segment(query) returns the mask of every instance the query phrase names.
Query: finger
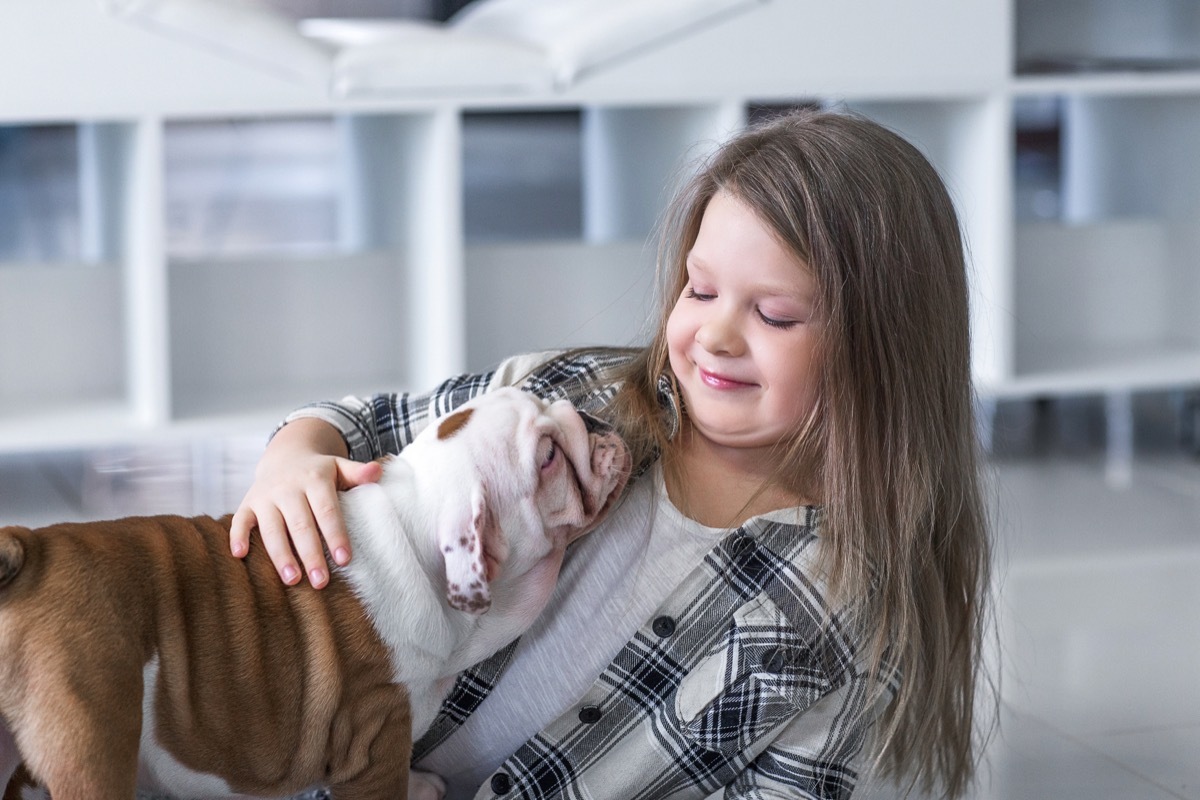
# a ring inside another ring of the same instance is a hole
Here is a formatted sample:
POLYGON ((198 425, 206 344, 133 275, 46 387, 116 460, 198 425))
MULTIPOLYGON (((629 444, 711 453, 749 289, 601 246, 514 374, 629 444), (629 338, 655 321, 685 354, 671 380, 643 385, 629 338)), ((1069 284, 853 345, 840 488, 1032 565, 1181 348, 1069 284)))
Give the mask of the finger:
POLYGON ((249 542, 251 531, 256 524, 256 518, 253 511, 248 507, 242 506, 235 514, 232 520, 230 532, 230 551, 235 557, 242 558, 246 556, 249 550, 249 542))
POLYGON ((324 555, 321 534, 306 496, 298 502, 290 503, 281 509, 286 523, 291 545, 303 565, 305 574, 314 588, 322 588, 328 583, 329 571, 324 555))
POLYGON ((337 493, 327 486, 310 491, 309 502, 316 524, 336 564, 343 566, 350 562, 352 555, 350 541, 341 511, 337 493))
POLYGON ((347 459, 337 459, 336 463, 338 488, 343 490, 367 483, 377 482, 382 475, 382 466, 378 461, 358 462, 347 459))
POLYGON ((293 552, 284 518, 277 509, 272 508, 269 512, 259 513, 257 517, 259 533, 268 555, 284 583, 288 585, 295 585, 300 579, 302 574, 293 552))

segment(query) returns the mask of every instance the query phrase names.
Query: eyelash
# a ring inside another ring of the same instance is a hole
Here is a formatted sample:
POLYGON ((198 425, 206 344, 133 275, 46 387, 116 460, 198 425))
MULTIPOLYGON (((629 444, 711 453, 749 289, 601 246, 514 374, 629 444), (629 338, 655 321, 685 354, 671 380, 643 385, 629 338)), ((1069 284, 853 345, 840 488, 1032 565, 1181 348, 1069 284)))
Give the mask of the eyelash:
MULTIPOLYGON (((792 320, 781 320, 769 317, 756 308, 756 314, 764 324, 777 329, 786 330, 796 326, 799 322, 792 320)), ((715 295, 697 293, 695 290, 689 287, 687 290, 687 298, 694 299, 702 302, 713 299, 715 295)))
POLYGON ((790 320, 780 320, 768 317, 758 310, 757 314, 764 323, 771 327, 783 330, 789 329, 798 324, 796 321, 790 320))

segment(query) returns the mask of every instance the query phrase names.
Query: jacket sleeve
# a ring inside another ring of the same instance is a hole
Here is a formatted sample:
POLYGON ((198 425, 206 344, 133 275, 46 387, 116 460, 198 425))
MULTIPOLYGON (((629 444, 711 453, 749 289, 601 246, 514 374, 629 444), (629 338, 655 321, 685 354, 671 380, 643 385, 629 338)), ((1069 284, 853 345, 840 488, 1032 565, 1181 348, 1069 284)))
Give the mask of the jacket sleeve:
POLYGON ((397 454, 421 432, 431 421, 444 415, 483 392, 499 386, 516 385, 539 366, 553 359, 553 353, 536 353, 509 358, 490 371, 453 377, 426 393, 381 393, 366 397, 348 396, 339 401, 316 402, 302 407, 288 415, 282 424, 301 418, 316 418, 327 422, 340 432, 347 445, 351 460, 368 461, 390 454, 397 454))

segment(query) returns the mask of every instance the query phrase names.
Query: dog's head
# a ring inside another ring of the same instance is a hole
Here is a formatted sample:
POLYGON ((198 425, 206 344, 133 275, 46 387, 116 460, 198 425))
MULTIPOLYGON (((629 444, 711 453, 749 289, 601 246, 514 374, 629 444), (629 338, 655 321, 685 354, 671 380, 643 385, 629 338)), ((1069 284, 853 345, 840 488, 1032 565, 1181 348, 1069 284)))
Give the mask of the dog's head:
POLYGON ((434 422, 404 450, 428 490, 446 494, 438 499, 437 540, 445 565, 448 601, 453 607, 476 615, 489 610, 496 582, 554 581, 565 547, 603 519, 619 497, 630 473, 630 453, 619 437, 583 418, 567 401, 547 402, 517 389, 505 388, 486 393, 434 422))

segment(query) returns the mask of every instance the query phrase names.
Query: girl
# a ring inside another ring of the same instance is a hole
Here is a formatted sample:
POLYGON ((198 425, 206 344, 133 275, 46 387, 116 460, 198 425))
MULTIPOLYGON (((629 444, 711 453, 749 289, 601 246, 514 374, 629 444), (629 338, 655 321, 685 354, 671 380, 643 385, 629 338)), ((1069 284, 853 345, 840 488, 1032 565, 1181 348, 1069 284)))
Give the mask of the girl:
POLYGON ((427 396, 386 395, 311 406, 294 413, 271 441, 235 519, 231 547, 241 555, 256 524, 285 582, 300 580, 294 549, 315 586, 327 581, 322 539, 339 564, 350 558, 334 490, 377 478, 377 467, 359 463, 402 448, 429 419, 494 386, 514 383, 543 396, 563 397, 614 422, 634 451, 638 474, 619 509, 571 551, 552 602, 533 630, 504 652, 460 677, 434 726, 416 748, 414 763, 445 778, 451 798, 849 797, 865 767, 951 798, 964 793, 978 756, 974 713, 989 570, 989 540, 980 498, 973 422, 964 252, 954 208, 936 172, 913 146, 876 124, 849 114, 804 110, 749 129, 725 144, 676 198, 661 261, 668 282, 654 340, 638 351, 592 350, 511 359, 492 373, 452 379, 427 396))

